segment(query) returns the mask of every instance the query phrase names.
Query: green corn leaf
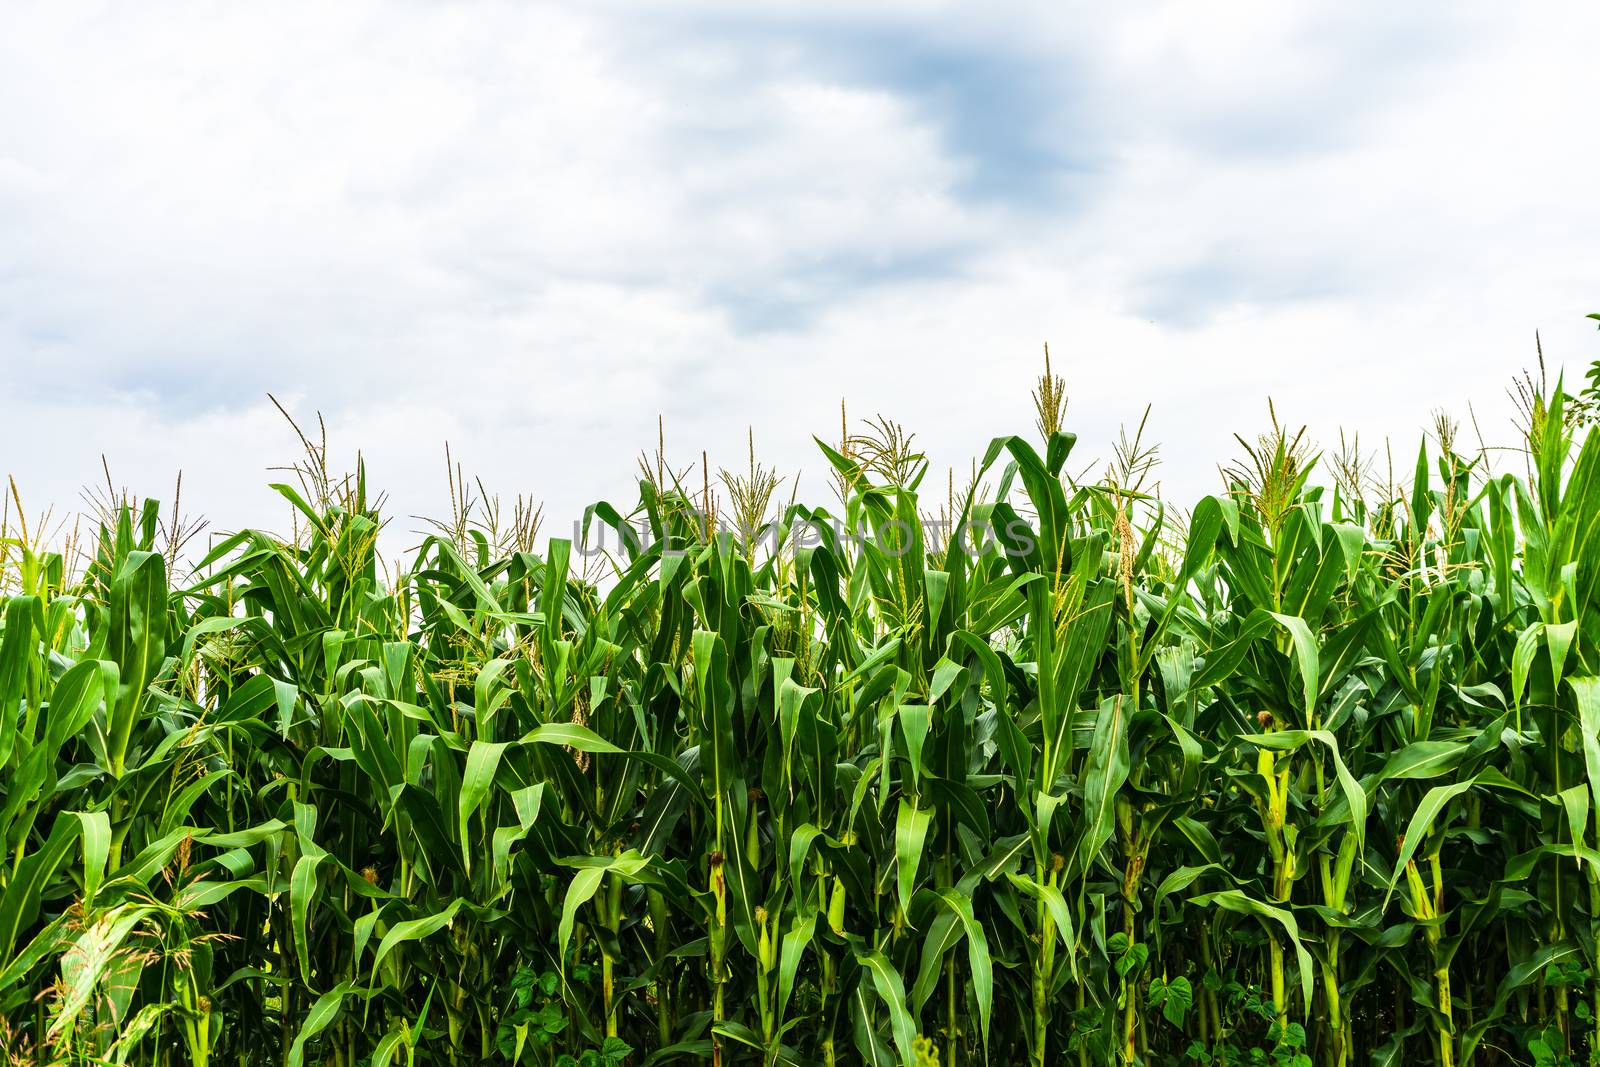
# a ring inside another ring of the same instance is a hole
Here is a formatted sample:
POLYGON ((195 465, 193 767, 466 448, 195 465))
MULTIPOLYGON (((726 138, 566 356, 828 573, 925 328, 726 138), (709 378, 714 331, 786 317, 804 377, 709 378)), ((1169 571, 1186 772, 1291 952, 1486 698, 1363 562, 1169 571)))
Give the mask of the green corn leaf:
POLYGON ((918 867, 926 847, 926 837, 933 818, 932 812, 917 809, 903 798, 899 802, 895 834, 895 848, 898 897, 902 915, 909 915, 911 894, 915 884, 918 867))
POLYGON ((426 939, 452 923, 465 902, 460 898, 456 898, 440 911, 423 917, 396 923, 384 935, 375 954, 371 972, 375 981, 378 969, 391 952, 404 943, 426 939))
POLYGON ((1255 916, 1265 923, 1269 921, 1282 928, 1288 937, 1297 959, 1305 1010, 1311 1011, 1315 973, 1313 959, 1302 943, 1298 924, 1291 911, 1258 901, 1237 890, 1226 890, 1190 898, 1188 903, 1197 907, 1214 907, 1240 914, 1255 916))
POLYGON ((486 801, 494 784, 494 778, 507 743, 492 743, 479 740, 472 743, 468 753, 458 800, 458 838, 465 870, 470 876, 472 868, 472 852, 469 839, 469 823, 471 818, 486 801))
POLYGON ((159 554, 136 550, 119 566, 111 587, 108 658, 120 665, 121 690, 107 727, 107 750, 112 776, 121 777, 124 772, 128 749, 146 690, 159 671, 166 651, 167 587, 164 561, 159 554))
POLYGON ((970 898, 950 888, 939 890, 939 896, 950 910, 959 920, 966 933, 969 966, 974 995, 978 1005, 982 1042, 987 1050, 994 988, 993 983, 993 967, 984 930, 976 918, 970 898))
POLYGON ((0 960, 10 960, 21 936, 39 916, 43 895, 81 832, 82 822, 76 817, 56 818, 49 836, 41 846, 21 859, 0 895, 0 960))
POLYGON ((1115 799, 1129 773, 1129 753, 1126 714, 1122 698, 1116 696, 1102 704, 1096 720, 1083 787, 1084 814, 1082 830, 1070 872, 1074 876, 1086 874, 1103 846, 1111 839, 1115 828, 1115 799))
POLYGON ((303 1067, 306 1045, 335 1022, 342 1013, 344 999, 356 990, 351 982, 343 982, 321 995, 312 1006, 299 1030, 289 1051, 287 1062, 288 1067, 303 1067))
POLYGON ((856 961, 868 971, 874 989, 889 1011, 894 1041, 903 1067, 917 1067, 913 1046, 918 1032, 907 1008, 903 979, 880 951, 856 952, 856 961))

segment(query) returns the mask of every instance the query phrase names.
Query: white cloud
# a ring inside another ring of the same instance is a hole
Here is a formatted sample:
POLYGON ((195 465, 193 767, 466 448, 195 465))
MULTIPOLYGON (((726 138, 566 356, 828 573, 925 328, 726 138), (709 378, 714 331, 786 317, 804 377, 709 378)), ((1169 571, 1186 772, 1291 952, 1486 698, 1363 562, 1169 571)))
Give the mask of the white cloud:
POLYGON ((10 5, 0 62, 0 359, 8 395, 0 458, 31 500, 73 507, 106 453, 118 478, 159 496, 182 467, 187 501, 223 527, 282 521, 264 469, 294 452, 265 392, 328 415, 335 445, 363 448, 403 527, 444 506, 442 442, 496 486, 543 495, 554 524, 568 524, 594 496, 627 501, 633 460, 662 412, 679 457, 737 463, 749 423, 761 450, 823 492, 811 433, 832 435, 841 393, 858 416, 883 411, 918 429, 939 462, 961 463, 993 434, 1029 427, 1027 390, 1046 337, 1072 384, 1071 420, 1090 456, 1152 401, 1169 483, 1184 498, 1207 490, 1232 438, 1263 424, 1266 396, 1328 441, 1342 422, 1407 454, 1435 406, 1500 426, 1503 385, 1543 328, 1547 354, 1576 370, 1600 351, 1581 314, 1600 307, 1592 109, 1600 79, 1589 53, 1600 19, 1593 5, 1458 8, 1426 19, 1390 5, 1158 5, 1115 18, 1093 8, 694 4, 649 9, 500 3, 138 7, 43 3, 10 5))

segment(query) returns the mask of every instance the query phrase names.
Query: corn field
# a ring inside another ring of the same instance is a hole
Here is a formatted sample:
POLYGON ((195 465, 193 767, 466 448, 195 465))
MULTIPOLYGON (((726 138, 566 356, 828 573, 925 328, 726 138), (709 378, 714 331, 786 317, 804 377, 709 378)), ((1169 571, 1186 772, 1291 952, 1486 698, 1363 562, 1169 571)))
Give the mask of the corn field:
POLYGON ((334 1065, 977 1064, 1452 1065, 1600 1063, 1600 451, 1591 392, 1525 389, 1522 447, 1490 462, 1441 419, 1400 478, 1375 479, 1356 451, 1318 455, 1282 426, 1242 444, 1217 493, 1178 513, 1153 492, 1153 454, 1135 433, 1092 478, 1073 467, 1060 379, 1045 375, 1033 432, 994 441, 966 481, 931 488, 913 439, 885 421, 818 442, 838 489, 826 507, 783 501, 771 472, 673 471, 660 456, 641 463, 636 505, 590 507, 579 536, 538 543, 521 508, 511 533, 463 503, 393 572, 379 560, 380 502, 363 473, 329 476, 322 445, 279 491, 296 513, 292 536, 241 531, 185 565, 158 504, 118 500, 74 554, 50 548, 9 511, 0 655, 0 1062, 73 1064, 334 1065))

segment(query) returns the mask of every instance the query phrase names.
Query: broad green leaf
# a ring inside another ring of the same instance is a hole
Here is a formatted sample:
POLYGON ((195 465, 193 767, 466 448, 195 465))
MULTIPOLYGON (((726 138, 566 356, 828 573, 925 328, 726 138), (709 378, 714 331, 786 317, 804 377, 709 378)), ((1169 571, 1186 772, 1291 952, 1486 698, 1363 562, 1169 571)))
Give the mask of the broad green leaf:
POLYGON ((868 971, 874 989, 889 1011, 894 1040, 903 1067, 916 1067, 916 1058, 913 1046, 918 1032, 907 1008, 903 981, 900 974, 880 951, 857 952, 856 961, 868 971))
POLYGON ((1083 787, 1083 827, 1069 873, 1076 877, 1087 874, 1100 850, 1111 838, 1115 829, 1115 799, 1129 773, 1129 754, 1126 714, 1121 696, 1103 702, 1096 720, 1083 787))
POLYGON ((468 753, 463 773, 458 802, 458 839, 466 872, 470 875, 472 868, 472 852, 469 836, 469 821, 487 799, 494 783, 494 778, 507 743, 492 743, 479 740, 473 742, 468 753))
POLYGON ((390 928, 381 940, 372 965, 372 973, 375 978, 378 969, 386 957, 396 948, 403 943, 425 939, 451 923, 465 902, 458 897, 442 910, 421 918, 399 922, 390 928))
POLYGON ((926 835, 932 821, 932 812, 918 809, 902 798, 899 803, 895 834, 895 849, 899 906, 902 915, 909 915, 911 894, 915 884, 918 867, 926 847, 926 835))
POLYGON ((1188 904, 1198 907, 1215 907, 1240 914, 1255 916, 1265 924, 1269 920, 1284 930, 1295 952, 1306 1012, 1311 1011, 1315 976, 1313 959, 1302 943, 1298 924, 1291 911, 1258 901, 1237 890, 1225 890, 1189 898, 1188 904))

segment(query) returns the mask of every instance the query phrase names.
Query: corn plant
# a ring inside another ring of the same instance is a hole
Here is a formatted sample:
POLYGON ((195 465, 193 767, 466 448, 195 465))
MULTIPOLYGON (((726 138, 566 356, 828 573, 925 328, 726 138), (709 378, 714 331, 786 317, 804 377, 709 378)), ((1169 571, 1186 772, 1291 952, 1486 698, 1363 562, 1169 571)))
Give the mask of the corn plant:
POLYGON ((818 445, 839 493, 827 507, 782 500, 766 467, 721 477, 738 529, 719 523, 707 460, 695 486, 657 455, 629 508, 595 503, 574 536, 537 546, 521 505, 512 536, 475 525, 465 497, 396 573, 380 561, 381 504, 363 470, 331 477, 323 443, 280 493, 294 516, 292 536, 242 530, 184 569, 157 504, 117 501, 96 534, 66 553, 12 521, 0 537, 0 1048, 13 1062, 332 1065, 977 1064, 1600 1063, 1600 449, 1594 391, 1528 381, 1522 471, 1498 474, 1439 421, 1406 482, 1372 483, 1358 457, 1321 458, 1278 420, 1225 468, 1222 490, 1178 512, 1155 492, 1142 424, 1101 477, 1075 476, 1062 380, 1046 370, 1034 435, 996 439, 963 489, 924 490, 928 464, 908 433, 886 420, 818 445))

